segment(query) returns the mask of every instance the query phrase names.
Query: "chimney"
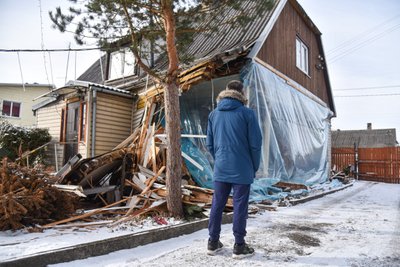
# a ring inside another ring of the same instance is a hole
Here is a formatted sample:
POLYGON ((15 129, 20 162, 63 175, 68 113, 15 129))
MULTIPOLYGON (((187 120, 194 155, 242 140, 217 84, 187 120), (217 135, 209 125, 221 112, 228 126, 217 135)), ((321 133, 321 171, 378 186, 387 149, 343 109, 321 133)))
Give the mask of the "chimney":
POLYGON ((367 123, 367 130, 372 130, 372 123, 367 123))

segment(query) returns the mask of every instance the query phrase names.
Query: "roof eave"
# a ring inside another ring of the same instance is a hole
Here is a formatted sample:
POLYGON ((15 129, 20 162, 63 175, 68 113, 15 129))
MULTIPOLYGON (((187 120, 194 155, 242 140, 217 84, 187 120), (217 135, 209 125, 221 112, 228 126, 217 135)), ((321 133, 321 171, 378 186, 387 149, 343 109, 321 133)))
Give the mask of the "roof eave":
POLYGON ((264 29, 261 33, 257 40, 255 42, 253 47, 247 57, 253 59, 256 57, 260 50, 262 46, 265 42, 268 36, 276 22, 283 9, 287 2, 287 0, 279 0, 279 2, 275 7, 274 12, 273 10, 272 15, 264 29))

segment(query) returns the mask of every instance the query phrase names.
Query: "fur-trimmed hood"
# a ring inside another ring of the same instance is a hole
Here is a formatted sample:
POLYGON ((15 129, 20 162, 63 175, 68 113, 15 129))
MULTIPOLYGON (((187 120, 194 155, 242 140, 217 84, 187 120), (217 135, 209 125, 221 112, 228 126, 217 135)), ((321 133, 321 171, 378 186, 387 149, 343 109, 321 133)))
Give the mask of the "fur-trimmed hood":
POLYGON ((233 90, 227 89, 229 90, 225 90, 221 91, 217 98, 217 103, 219 103, 222 99, 226 98, 230 98, 235 99, 239 101, 245 105, 246 105, 248 101, 245 96, 241 93, 235 90, 233 90))

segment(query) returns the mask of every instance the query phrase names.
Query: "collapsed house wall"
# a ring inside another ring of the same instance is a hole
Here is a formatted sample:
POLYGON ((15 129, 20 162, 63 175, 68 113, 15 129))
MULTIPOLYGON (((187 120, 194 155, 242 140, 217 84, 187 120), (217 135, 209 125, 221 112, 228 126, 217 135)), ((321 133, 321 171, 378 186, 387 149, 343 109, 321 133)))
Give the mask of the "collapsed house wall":
MULTIPOLYGON (((331 111, 310 95, 306 95, 295 89, 279 76, 258 63, 252 62, 242 70, 241 78, 244 82, 249 100, 249 106, 256 112, 263 135, 262 159, 253 190, 265 195, 268 186, 278 181, 284 181, 309 185, 325 182, 329 177, 329 132, 331 111)), ((182 151, 188 154, 204 168, 201 169, 190 162, 186 161, 189 170, 198 184, 202 186, 212 188, 212 169, 213 161, 205 146, 205 138, 208 114, 215 108, 215 99, 220 91, 224 89, 227 82, 233 79, 239 79, 238 74, 220 79, 221 84, 215 88, 212 94, 213 87, 211 82, 201 84, 193 87, 188 93, 183 95, 181 99, 181 110, 183 134, 199 135, 193 138, 182 138, 182 151)))

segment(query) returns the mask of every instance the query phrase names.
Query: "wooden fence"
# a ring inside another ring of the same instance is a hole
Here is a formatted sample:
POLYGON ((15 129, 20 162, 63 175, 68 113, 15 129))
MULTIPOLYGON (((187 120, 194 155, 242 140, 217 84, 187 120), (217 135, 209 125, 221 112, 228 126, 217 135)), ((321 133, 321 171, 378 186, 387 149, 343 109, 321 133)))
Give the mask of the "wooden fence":
MULTIPOLYGON (((358 165, 359 179, 366 180, 390 183, 400 183, 400 147, 388 147, 384 148, 358 148, 358 165)), ((350 165, 355 166, 356 158, 355 148, 332 148, 332 166, 336 166, 336 169, 340 171, 350 165)))

